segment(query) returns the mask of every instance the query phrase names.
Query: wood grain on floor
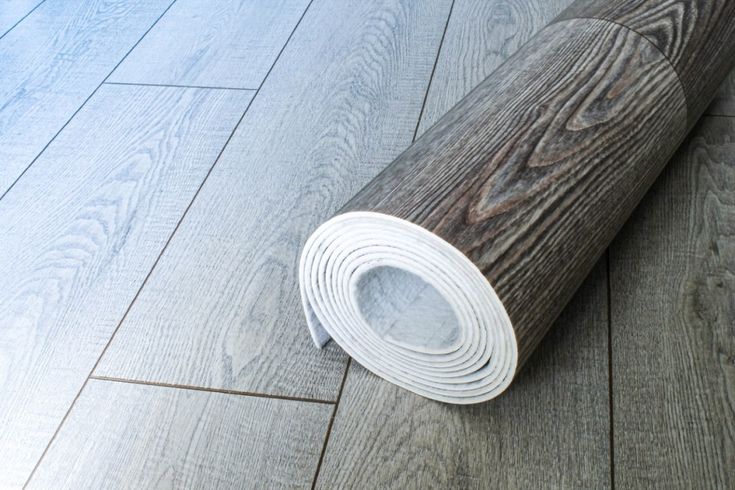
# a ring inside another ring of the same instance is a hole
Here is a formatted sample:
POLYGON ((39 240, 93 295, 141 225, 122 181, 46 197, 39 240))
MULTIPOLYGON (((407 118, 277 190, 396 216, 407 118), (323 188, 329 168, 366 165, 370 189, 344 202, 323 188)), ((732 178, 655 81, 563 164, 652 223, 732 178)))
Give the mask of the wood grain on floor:
MULTIPOLYGON (((318 479, 318 486, 325 488, 403 488, 407 485, 472 488, 531 488, 545 486, 571 488, 603 488, 609 486, 609 469, 606 272, 603 264, 598 265, 544 342, 519 380, 499 399, 477 407, 452 407, 429 401, 384 382, 354 363, 349 372, 318 479)), ((561 11, 568 2, 530 2, 526 0, 457 0, 454 6, 420 127, 427 128, 528 38, 561 11)))
POLYGON ((0 203, 1 240, 0 249, 0 416, 0 486, 14 487, 24 482, 85 381, 191 199, 219 153, 250 99, 249 92, 149 87, 103 86, 0 203))
POLYGON ((378 2, 326 0, 312 4, 177 232, 95 372, 105 376, 330 400, 335 400, 347 360, 337 345, 315 350, 305 324, 297 286, 298 253, 309 234, 411 142, 451 3, 447 0, 416 2, 385 0, 378 2))
POLYGON ((496 488, 606 488, 610 487, 607 372, 607 295, 604 260, 595 269, 509 391, 491 402, 469 406, 452 406, 425 399, 378 378, 353 362, 345 385, 320 471, 317 488, 464 488, 473 489, 496 488))
POLYGON ((700 123, 610 248, 614 407, 615 479, 621 488, 735 488, 735 296, 735 119, 705 117, 700 123))
POLYGON ((47 0, 0 40, 0 162, 0 196, 7 190, 144 34, 169 5, 170 0, 47 0))
POLYGON ((178 0, 155 27, 125 60, 109 79, 114 82, 227 87, 234 88, 258 88, 308 4, 308 0, 221 0, 213 1, 191 0, 178 0))
POLYGON ((0 38, 1 38, 44 0, 7 0, 2 2, 2 6, 0 6, 0 38))
POLYGON ((172 488, 221 488, 244 489, 309 488, 332 407, 324 404, 231 395, 104 381, 92 379, 88 384, 29 484, 29 489, 172 488))

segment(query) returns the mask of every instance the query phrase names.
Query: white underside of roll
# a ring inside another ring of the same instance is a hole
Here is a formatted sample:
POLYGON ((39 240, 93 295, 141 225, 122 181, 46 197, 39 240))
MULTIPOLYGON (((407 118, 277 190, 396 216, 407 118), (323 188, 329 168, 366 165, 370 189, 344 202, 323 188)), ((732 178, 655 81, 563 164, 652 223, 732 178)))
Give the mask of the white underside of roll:
POLYGON ((307 241, 301 256, 299 276, 302 300, 313 341, 321 348, 332 338, 355 360, 374 373, 395 384, 428 398, 454 404, 472 404, 492 399, 505 390, 513 378, 517 365, 518 349, 510 318, 492 287, 479 270, 467 257, 443 239, 412 223, 384 214, 369 212, 351 212, 334 217, 320 226, 307 241))

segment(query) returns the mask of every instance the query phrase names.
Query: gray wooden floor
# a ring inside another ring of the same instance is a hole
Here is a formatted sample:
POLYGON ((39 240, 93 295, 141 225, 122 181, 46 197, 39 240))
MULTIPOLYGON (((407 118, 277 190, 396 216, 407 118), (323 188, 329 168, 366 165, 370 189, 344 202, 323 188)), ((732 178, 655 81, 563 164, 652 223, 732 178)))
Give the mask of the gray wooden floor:
POLYGON ((298 251, 311 231, 572 0, 0 0, 0 488, 281 488, 735 488, 735 75, 726 83, 710 109, 570 304, 512 389, 496 401, 473 407, 447 406, 418 397, 369 374, 334 345, 321 352, 313 348, 300 310, 296 277, 298 251))

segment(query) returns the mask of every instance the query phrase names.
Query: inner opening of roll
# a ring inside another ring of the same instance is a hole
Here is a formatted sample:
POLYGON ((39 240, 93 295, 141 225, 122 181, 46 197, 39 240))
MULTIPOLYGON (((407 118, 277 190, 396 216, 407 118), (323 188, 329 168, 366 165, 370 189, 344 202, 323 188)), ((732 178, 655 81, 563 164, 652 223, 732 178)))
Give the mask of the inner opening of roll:
POLYGON ((460 326, 452 307, 437 289, 412 272, 394 266, 380 266, 367 270, 356 281, 356 297, 359 310, 365 320, 378 336, 385 340, 419 352, 434 353, 445 353, 456 349, 460 339, 460 326))

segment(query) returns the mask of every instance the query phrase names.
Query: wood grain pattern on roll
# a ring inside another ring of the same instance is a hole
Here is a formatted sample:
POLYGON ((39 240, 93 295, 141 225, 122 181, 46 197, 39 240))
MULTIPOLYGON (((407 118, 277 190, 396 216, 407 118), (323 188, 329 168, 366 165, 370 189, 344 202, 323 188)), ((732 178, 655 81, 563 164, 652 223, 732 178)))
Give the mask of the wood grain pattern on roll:
POLYGON ((492 398, 506 388, 684 138, 692 119, 689 112, 701 113, 734 60, 725 58, 735 43, 728 37, 735 20, 721 21, 713 18, 731 8, 711 1, 706 15, 697 9, 704 2, 650 2, 633 9, 629 0, 601 4, 580 2, 538 34, 461 101, 319 229, 306 244, 301 266, 302 297, 314 340, 321 346, 332 336, 353 358, 378 375, 427 397, 453 403, 474 403, 492 398), (676 9, 673 3, 684 4, 684 16, 669 15, 672 41, 658 42, 619 21, 606 19, 603 11, 631 12, 631 19, 655 19, 661 9, 676 9), (475 274, 456 262, 455 250, 490 284, 492 291, 473 297, 475 274), (711 35, 696 36, 700 29, 715 25, 725 44, 715 49, 711 35), (716 57, 710 64, 690 60, 701 54, 716 57), (686 82, 693 70, 700 70, 700 79, 686 82), (400 274, 385 268, 406 269, 400 274))
POLYGON ((644 36, 662 52, 672 64, 681 80, 689 104, 689 126, 694 125, 711 101, 715 92, 730 71, 735 55, 735 1, 729 0, 589 0, 576 2, 561 14, 558 19, 565 19, 585 17, 604 19, 627 27, 644 36))

